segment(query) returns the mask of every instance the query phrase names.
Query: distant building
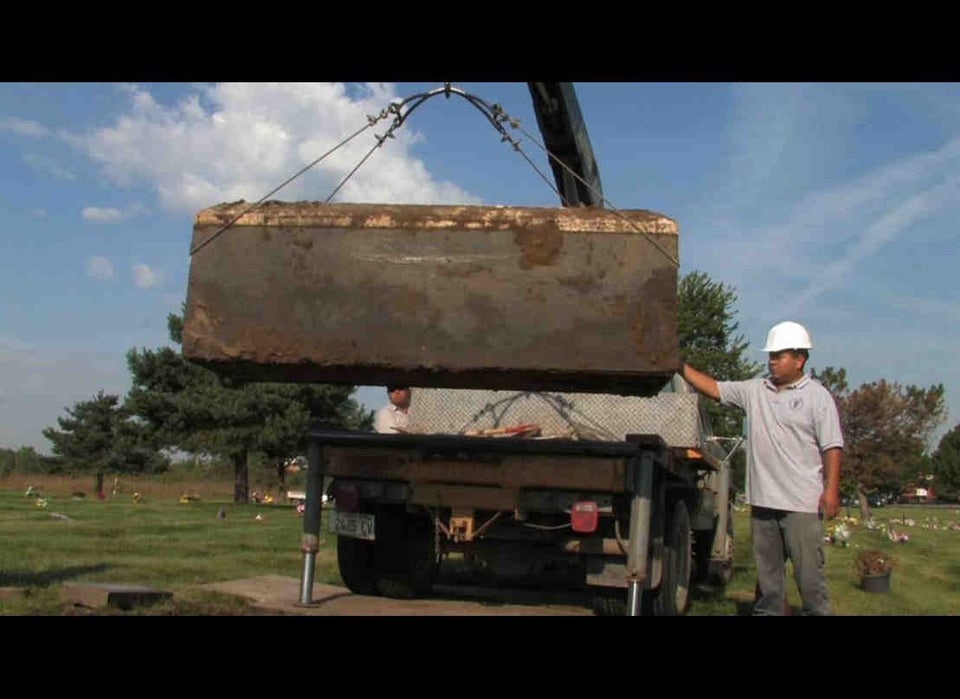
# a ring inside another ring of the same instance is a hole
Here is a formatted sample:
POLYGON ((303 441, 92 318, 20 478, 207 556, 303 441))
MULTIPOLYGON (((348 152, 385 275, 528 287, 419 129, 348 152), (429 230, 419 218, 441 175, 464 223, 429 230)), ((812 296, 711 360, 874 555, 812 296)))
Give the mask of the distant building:
POLYGON ((920 485, 914 482, 904 484, 902 493, 899 500, 904 503, 914 503, 918 504, 923 503, 932 502, 936 500, 936 494, 931 484, 927 483, 920 485))

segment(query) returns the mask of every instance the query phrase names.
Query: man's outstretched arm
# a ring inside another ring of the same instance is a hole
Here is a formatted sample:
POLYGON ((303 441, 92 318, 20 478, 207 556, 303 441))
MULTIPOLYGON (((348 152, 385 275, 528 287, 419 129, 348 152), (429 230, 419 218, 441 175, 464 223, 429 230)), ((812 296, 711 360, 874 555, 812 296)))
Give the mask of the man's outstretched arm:
POLYGON ((720 400, 720 395, 718 386, 716 380, 711 376, 692 367, 685 362, 681 362, 680 373, 684 380, 700 393, 715 400, 720 400))

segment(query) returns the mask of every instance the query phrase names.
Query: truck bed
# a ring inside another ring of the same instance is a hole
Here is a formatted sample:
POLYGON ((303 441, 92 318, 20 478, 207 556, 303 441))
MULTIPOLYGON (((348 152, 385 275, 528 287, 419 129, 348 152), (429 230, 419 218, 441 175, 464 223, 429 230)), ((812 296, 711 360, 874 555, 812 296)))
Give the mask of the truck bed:
POLYGON ((701 449, 709 431, 701 414, 699 397, 679 378, 658 395, 646 397, 590 393, 514 391, 471 389, 414 388, 412 392, 409 431, 421 434, 459 434, 509 426, 532 424, 538 427, 540 436, 584 440, 622 442, 629 434, 651 434, 660 436, 668 447, 701 449))
POLYGON ((646 449, 663 446, 658 439, 649 436, 637 437, 635 441, 616 442, 560 439, 497 439, 448 435, 390 435, 361 432, 315 429, 310 434, 325 447, 328 463, 324 473, 331 476, 404 480, 414 483, 436 483, 494 487, 504 489, 535 488, 594 489, 622 493, 626 459, 637 456, 646 449))

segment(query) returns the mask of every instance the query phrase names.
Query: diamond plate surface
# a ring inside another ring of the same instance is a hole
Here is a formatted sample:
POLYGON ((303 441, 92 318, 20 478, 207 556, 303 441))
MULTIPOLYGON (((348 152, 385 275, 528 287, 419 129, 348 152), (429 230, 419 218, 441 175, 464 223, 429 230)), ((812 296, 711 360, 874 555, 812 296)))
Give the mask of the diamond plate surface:
POLYGON ((658 434, 671 447, 701 447, 702 430, 697 394, 685 392, 666 392, 650 397, 638 397, 603 394, 508 391, 461 389, 414 388, 412 394, 410 429, 419 433, 461 434, 468 430, 478 430, 534 423, 540 426, 542 436, 609 441, 622 441, 627 434, 658 434))

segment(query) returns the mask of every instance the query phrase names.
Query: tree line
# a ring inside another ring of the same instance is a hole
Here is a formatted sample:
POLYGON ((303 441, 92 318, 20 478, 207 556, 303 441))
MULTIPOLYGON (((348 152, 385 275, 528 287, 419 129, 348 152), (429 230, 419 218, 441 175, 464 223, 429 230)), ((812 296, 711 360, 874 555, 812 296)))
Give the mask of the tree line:
MULTIPOLYGON (((97 493, 102 493, 105 474, 153 474, 170 469, 172 452, 216 456, 233 464, 235 504, 249 502, 249 460, 254 454, 275 467, 279 483, 283 482, 286 463, 291 456, 306 453, 310 420, 319 420, 330 426, 362 430, 371 428, 373 415, 352 398, 355 387, 314 384, 290 384, 238 381, 187 361, 171 346, 154 349, 131 349, 125 357, 131 377, 131 388, 121 403, 119 396, 99 392, 92 400, 78 402, 57 420, 59 428, 47 427, 42 432, 51 443, 55 457, 40 465, 45 472, 95 473, 97 493)), ((184 315, 169 314, 167 320, 170 342, 181 345, 184 315)))
MULTIPOLYGON (((126 355, 132 386, 124 400, 100 391, 92 400, 78 402, 42 434, 51 441, 54 457, 39 456, 32 449, 0 450, 0 470, 95 473, 99 489, 106 473, 159 473, 171 467, 170 451, 217 456, 234 464, 234 502, 247 503, 249 496, 248 462, 254 453, 274 466, 282 483, 285 460, 306 451, 310 419, 319 419, 336 428, 371 430, 373 414, 351 398, 356 387, 312 384, 249 383, 226 377, 187 361, 169 345, 154 350, 132 349, 126 355)), ((843 368, 828 367, 810 373, 825 385, 837 401, 845 437, 842 489, 844 495, 858 497, 864 515, 869 513, 868 495, 881 490, 897 495, 905 482, 933 476, 940 497, 956 497, 960 492, 960 424, 947 433, 931 453, 927 442, 946 417, 943 384, 920 387, 878 379, 851 390, 843 368)), ((690 363, 721 380, 742 380, 760 375, 766 365, 745 355, 750 344, 738 330, 735 289, 696 270, 683 277, 678 284, 678 337, 681 351, 690 363)), ((743 416, 739 411, 707 401, 706 408, 716 436, 733 437, 743 433, 743 416)), ((183 315, 168 315, 169 339, 178 346, 182 341, 183 315)), ((733 460, 735 484, 743 484, 744 459, 741 451, 733 460)))

